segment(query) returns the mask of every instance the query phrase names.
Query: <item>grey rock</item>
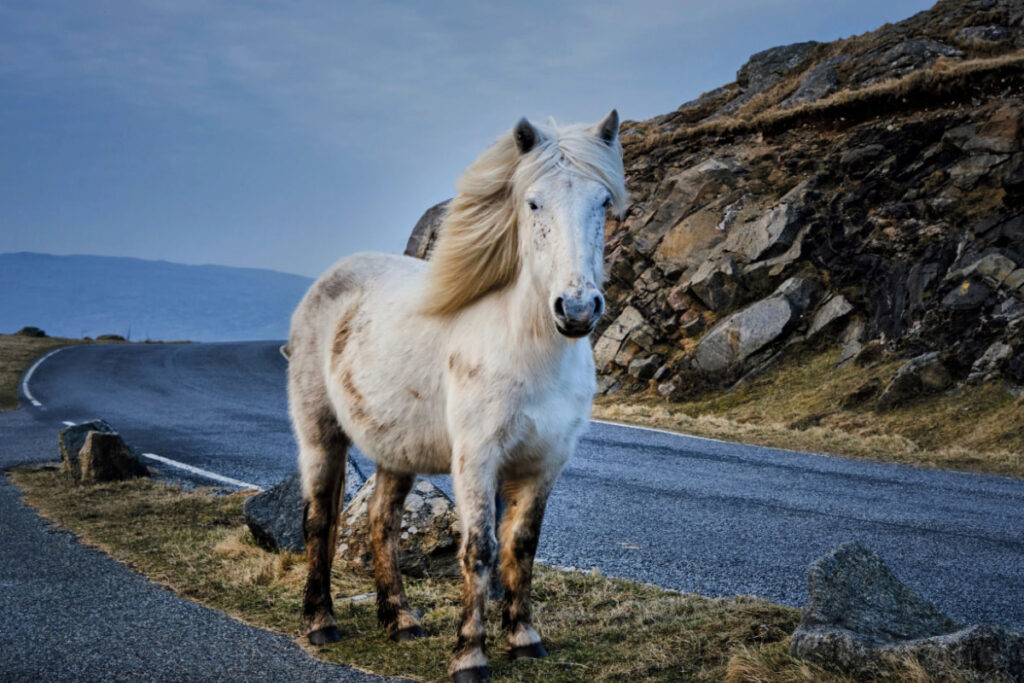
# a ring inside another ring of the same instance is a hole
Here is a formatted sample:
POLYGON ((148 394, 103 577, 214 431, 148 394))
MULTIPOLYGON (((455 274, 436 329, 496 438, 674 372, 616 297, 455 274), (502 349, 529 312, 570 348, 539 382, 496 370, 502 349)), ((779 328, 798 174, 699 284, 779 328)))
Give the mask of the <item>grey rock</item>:
POLYGON ((998 375, 1001 365, 1012 358, 1014 351, 1013 347, 1001 341, 997 341, 992 343, 980 357, 973 363, 966 381, 970 384, 979 384, 985 381, 995 379, 998 375))
POLYGON ((878 144, 870 144, 860 147, 856 147, 843 153, 840 159, 840 167, 846 173, 854 177, 859 177, 864 175, 889 154, 889 150, 885 146, 878 144))
POLYGON ((30 326, 26 326, 17 331, 14 335, 20 336, 38 338, 46 337, 45 332, 41 328, 30 326))
POLYGON ((947 388, 952 384, 952 376, 940 359, 938 352, 930 352, 913 358, 900 367, 877 400, 877 408, 883 411, 892 409, 902 402, 924 394, 937 392, 947 388))
POLYGON ((742 273, 732 259, 726 258, 718 260, 710 260, 703 263, 691 279, 689 285, 690 291, 710 309, 714 311, 722 311, 731 308, 736 302, 740 294, 742 273))
POLYGON ((705 329, 706 323, 702 316, 698 316, 681 324, 681 328, 684 335, 688 337, 696 337, 705 329))
POLYGON ((305 549, 303 529, 303 504, 300 475, 296 472, 269 489, 248 498, 243 505, 243 511, 248 527, 259 544, 276 553, 285 550, 300 553, 305 549))
POLYGON ((429 208, 420 218, 409 237, 404 253, 409 256, 423 259, 427 259, 437 239, 439 229, 447 211, 451 198, 429 208))
POLYGON ((837 55, 822 62, 808 71, 801 80, 800 84, 794 93, 780 103, 780 108, 790 108, 798 105, 816 101, 830 95, 838 89, 839 81, 835 68, 850 60, 848 55, 837 55))
MULTIPOLYGON (((413 576, 459 576, 457 554, 459 542, 458 521, 454 505, 441 490, 425 479, 420 479, 406 498, 403 511, 399 541, 399 567, 403 573, 413 576)), ((337 551, 339 559, 351 567, 368 571, 372 571, 372 548, 369 525, 369 504, 375 485, 376 476, 372 475, 345 508, 341 516, 341 529, 337 551)))
POLYGON ((645 324, 644 316, 634 307, 630 305, 626 307, 620 315, 615 319, 602 336, 620 342, 624 340, 632 333, 645 324))
POLYGON ((863 676, 876 675, 897 658, 912 657, 930 676, 948 676, 952 668, 961 673, 984 677, 996 676, 1017 680, 1024 678, 1024 633, 994 625, 974 625, 966 628, 943 613, 897 579, 879 557, 860 543, 848 543, 837 547, 813 564, 808 573, 809 600, 797 629, 792 636, 790 649, 793 656, 863 676))
POLYGON ((930 39, 907 39, 902 37, 892 43, 869 50, 857 59, 858 67, 850 79, 854 84, 865 85, 880 80, 899 77, 929 66, 941 57, 962 57, 963 53, 958 49, 930 39))
POLYGON ((989 45, 1005 42, 1013 38, 1013 32, 1010 28, 1003 26, 971 26, 960 29, 956 34, 955 38, 958 43, 970 47, 989 45))
POLYGON ((76 480, 81 479, 81 470, 79 460, 80 451, 84 445, 88 434, 93 431, 104 433, 115 433, 114 429, 105 421, 100 419, 96 419, 61 429, 58 436, 59 447, 62 463, 61 470, 76 480))
POLYGON ((965 280, 958 286, 953 289, 943 298, 942 303, 944 307, 956 310, 962 310, 975 309, 983 306, 989 302, 993 295, 992 289, 982 282, 972 280, 965 280))
POLYGON ((771 296, 736 312, 722 320, 701 338, 694 350, 693 358, 697 367, 706 372, 716 372, 740 365, 747 358, 779 337, 795 317, 793 307, 785 297, 771 296))
POLYGON ((639 380, 644 381, 653 378, 660 365, 660 359, 656 356, 639 359, 635 359, 628 364, 628 373, 633 377, 639 380))
POLYGON ((1018 267, 1017 263, 1005 255, 998 253, 990 253, 983 256, 963 269, 962 276, 967 277, 977 274, 991 287, 996 288, 1003 286, 1018 267))
POLYGON ((78 457, 79 471, 79 480, 83 483, 92 483, 116 481, 149 476, 148 470, 133 453, 119 434, 94 430, 88 432, 78 457))
POLYGON ((785 75, 805 61, 811 54, 818 43, 810 41, 771 48, 752 55, 737 73, 737 83, 740 87, 740 93, 708 118, 712 119, 731 114, 755 96, 773 86, 785 75))
POLYGON ((723 246, 723 250, 741 255, 749 262, 751 262, 783 252, 793 244, 800 230, 800 214, 792 205, 783 203, 765 214, 753 223, 733 229, 723 246))
POLYGON ((622 340, 609 336, 606 331, 597 341, 594 345, 594 357, 596 369, 600 372, 606 369, 614 360, 622 345, 622 340))
POLYGON ((821 289, 820 285, 815 281, 807 278, 797 277, 792 277, 783 282, 773 293, 773 297, 784 297, 792 306, 796 314, 801 315, 808 310, 817 299, 821 289))
POLYGON ((815 313, 811 321, 807 334, 810 338, 841 320, 853 310, 852 304, 844 297, 840 294, 835 294, 827 298, 815 313))

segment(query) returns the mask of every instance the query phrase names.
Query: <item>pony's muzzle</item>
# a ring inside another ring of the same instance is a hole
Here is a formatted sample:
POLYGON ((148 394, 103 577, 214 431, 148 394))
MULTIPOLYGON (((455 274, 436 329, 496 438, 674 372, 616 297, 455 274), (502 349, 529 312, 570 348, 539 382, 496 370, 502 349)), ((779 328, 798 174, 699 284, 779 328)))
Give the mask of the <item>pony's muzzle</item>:
POLYGON ((556 298, 552 305, 557 330, 562 335, 573 338, 584 337, 592 331, 605 308, 604 297, 594 289, 575 296, 561 296, 556 298))

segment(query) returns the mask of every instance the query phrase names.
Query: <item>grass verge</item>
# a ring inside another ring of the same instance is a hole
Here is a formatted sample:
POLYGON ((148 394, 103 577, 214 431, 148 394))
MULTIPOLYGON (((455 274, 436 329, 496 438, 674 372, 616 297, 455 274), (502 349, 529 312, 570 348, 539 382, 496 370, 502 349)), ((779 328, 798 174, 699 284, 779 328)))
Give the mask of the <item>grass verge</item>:
POLYGON ((863 388, 884 386, 903 361, 896 359, 865 367, 836 368, 839 351, 814 349, 790 356, 771 371, 729 393, 721 393, 696 401, 673 403, 646 394, 630 397, 619 395, 598 397, 592 414, 595 418, 757 445, 940 468, 1024 477, 1024 398, 1015 398, 998 384, 966 386, 953 393, 925 396, 887 412, 874 411, 873 394, 863 388))
MULTIPOLYGON (((712 681, 730 678, 730 666, 753 670, 752 661, 782 672, 792 680, 844 680, 822 670, 788 659, 788 636, 799 621, 799 611, 752 597, 716 599, 680 594, 598 575, 538 567, 534 585, 537 619, 552 656, 540 662, 509 662, 503 655, 496 606, 490 605, 488 627, 493 642, 492 669, 497 680, 520 681, 712 681)), ((215 495, 207 491, 184 492, 174 487, 147 480, 79 487, 55 470, 17 470, 8 475, 43 516, 184 597, 224 611, 245 622, 300 638, 300 605, 306 561, 297 555, 269 553, 256 546, 243 521, 241 507, 247 494, 215 495)), ((332 574, 339 626, 344 636, 340 643, 310 650, 316 657, 387 675, 403 675, 426 681, 443 681, 459 612, 459 581, 405 579, 413 607, 424 610, 423 625, 429 637, 416 643, 399 645, 388 642, 377 625, 373 601, 351 601, 346 598, 373 591, 369 577, 337 566, 332 574)), ((730 680, 755 680, 744 675, 730 680)))

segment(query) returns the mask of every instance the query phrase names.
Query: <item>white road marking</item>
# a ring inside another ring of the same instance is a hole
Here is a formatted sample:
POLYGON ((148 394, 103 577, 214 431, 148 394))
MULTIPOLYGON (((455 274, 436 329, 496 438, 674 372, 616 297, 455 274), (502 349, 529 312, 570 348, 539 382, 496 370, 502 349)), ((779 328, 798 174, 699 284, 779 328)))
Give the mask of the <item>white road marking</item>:
POLYGON ((34 372, 45 360, 59 352, 64 350, 68 347, 62 347, 53 350, 38 359, 29 369, 25 374, 22 380, 22 391, 26 398, 36 407, 42 407, 42 403, 33 396, 29 388, 29 382, 34 372))
POLYGON ((228 477, 161 456, 151 453, 143 453, 141 456, 181 469, 185 470, 197 475, 244 489, 253 489, 258 491, 262 491, 265 489, 256 485, 228 477))
POLYGON ((678 432, 655 428, 646 427, 603 420, 591 419, 591 422, 608 425, 658 433, 698 440, 724 444, 733 445, 750 445, 737 442, 733 442, 707 437, 694 436, 683 432, 678 432))
POLYGON ((63 421, 62 423, 67 426, 69 427, 72 426, 76 426, 76 423, 71 421, 63 421))

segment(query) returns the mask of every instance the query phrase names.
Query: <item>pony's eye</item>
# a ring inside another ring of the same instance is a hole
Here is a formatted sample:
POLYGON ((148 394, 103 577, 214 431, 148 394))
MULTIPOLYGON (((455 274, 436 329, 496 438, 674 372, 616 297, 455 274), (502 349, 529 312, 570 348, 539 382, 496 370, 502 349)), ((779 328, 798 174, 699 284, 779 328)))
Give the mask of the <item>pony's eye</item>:
POLYGON ((531 211, 537 211, 539 207, 537 203, 533 201, 528 201, 528 205, 531 211))

